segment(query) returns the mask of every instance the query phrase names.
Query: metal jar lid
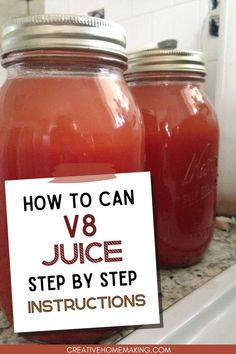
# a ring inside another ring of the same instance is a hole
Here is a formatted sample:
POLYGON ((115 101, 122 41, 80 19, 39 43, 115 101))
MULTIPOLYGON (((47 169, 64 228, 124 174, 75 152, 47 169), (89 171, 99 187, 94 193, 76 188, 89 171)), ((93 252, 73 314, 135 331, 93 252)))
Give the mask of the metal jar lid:
POLYGON ((202 74, 203 76, 206 74, 205 63, 205 55, 201 52, 195 51, 191 51, 175 49, 164 49, 155 48, 151 49, 147 49, 132 53, 128 55, 128 69, 125 74, 127 75, 135 73, 150 72, 190 72, 202 74))
POLYGON ((74 15, 48 14, 36 15, 12 19, 5 24, 2 31, 2 56, 3 58, 9 54, 14 52, 39 49, 80 49, 92 51, 98 51, 114 55, 124 61, 127 61, 126 48, 126 37, 125 30, 119 25, 113 22, 93 17, 74 15))

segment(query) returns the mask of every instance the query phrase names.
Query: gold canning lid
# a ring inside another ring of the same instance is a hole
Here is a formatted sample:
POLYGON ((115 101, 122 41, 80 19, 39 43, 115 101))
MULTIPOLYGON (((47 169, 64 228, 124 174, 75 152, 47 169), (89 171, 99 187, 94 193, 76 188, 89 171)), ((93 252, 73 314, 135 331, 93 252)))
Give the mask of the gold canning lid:
POLYGON ((26 17, 16 18, 9 21, 3 26, 2 35, 2 56, 3 58, 12 53, 26 50, 47 49, 76 49, 102 52, 113 55, 125 62, 127 61, 126 48, 126 34, 124 28, 113 22, 94 17, 74 15, 52 14, 45 14, 43 15, 35 15, 26 17))
POLYGON ((191 51, 175 49, 165 49, 153 48, 139 51, 128 54, 128 69, 125 74, 127 76, 134 73, 157 72, 190 72, 202 74, 203 76, 206 75, 205 62, 205 57, 204 53, 196 51, 191 51))

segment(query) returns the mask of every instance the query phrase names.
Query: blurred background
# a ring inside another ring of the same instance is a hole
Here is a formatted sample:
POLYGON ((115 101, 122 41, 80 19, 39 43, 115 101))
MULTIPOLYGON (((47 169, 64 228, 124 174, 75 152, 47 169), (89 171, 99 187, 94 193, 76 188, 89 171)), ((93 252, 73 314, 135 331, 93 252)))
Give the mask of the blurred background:
MULTIPOLYGON (((208 49, 208 73, 207 90, 212 99, 215 93, 216 49, 218 41, 217 35, 210 36, 210 16, 214 16, 212 11, 219 12, 219 6, 217 1, 201 0, 88 0, 0 0, 0 22, 1 26, 7 19, 14 17, 23 16, 28 14, 51 13, 72 13, 84 15, 92 14, 99 16, 103 15, 108 19, 118 22, 126 29, 127 35, 127 50, 133 50, 141 48, 139 47, 150 45, 169 38, 174 38, 178 40, 178 46, 182 48, 200 50, 204 50, 208 49)), ((3 71, 1 77, 1 83, 4 79, 4 72, 3 71)), ((217 21, 219 17, 216 13, 215 17, 217 21)))
MULTIPOLYGON (((205 52, 206 56, 207 73, 205 89, 217 111, 221 130, 221 135, 219 169, 218 214, 236 215, 236 96, 235 92, 236 72, 236 0, 88 0, 0 0, 0 26, 9 18, 42 13, 70 13, 96 16, 115 21, 119 23, 127 30, 127 47, 128 51, 150 46, 156 46, 158 42, 168 39, 177 39, 179 49, 198 50, 205 52)), ((4 82, 6 74, 5 69, 0 68, 0 86, 4 82)))

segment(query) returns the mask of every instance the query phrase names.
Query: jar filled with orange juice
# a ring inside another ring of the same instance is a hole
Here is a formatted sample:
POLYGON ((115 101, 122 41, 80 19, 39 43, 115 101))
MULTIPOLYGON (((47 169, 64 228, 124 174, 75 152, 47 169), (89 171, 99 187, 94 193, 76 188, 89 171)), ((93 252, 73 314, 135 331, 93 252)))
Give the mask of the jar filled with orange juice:
MULTIPOLYGON (((142 119, 138 108, 123 77, 123 72, 127 67, 127 58, 125 50, 125 31, 115 23, 95 18, 70 15, 36 15, 29 17, 15 19, 7 23, 3 29, 2 42, 2 65, 8 70, 8 76, 0 95, 0 246, 0 304, 9 321, 12 322, 12 311, 7 228, 4 188, 4 181, 8 180, 87 175, 142 171, 144 167, 144 140, 142 119)), ((51 343, 94 343, 112 334, 116 330, 111 328, 51 332, 38 334, 34 333, 26 334, 27 338, 42 340, 51 343)))
POLYGON ((152 175, 154 209, 158 252, 160 267, 171 267, 188 266, 199 261, 213 236, 215 215, 217 167, 218 147, 218 125, 213 106, 204 92, 203 85, 206 73, 204 56, 201 52, 154 48, 132 53, 129 57, 129 68, 125 75, 130 88, 140 106, 143 114, 146 131, 146 170, 150 170, 152 175))

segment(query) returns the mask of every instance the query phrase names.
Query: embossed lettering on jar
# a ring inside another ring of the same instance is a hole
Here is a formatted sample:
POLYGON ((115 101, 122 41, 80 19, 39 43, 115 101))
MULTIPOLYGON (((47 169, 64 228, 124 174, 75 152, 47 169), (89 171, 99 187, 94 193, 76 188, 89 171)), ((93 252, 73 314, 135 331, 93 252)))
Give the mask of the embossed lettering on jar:
MULTIPOLYGON (((83 16, 51 15, 36 15, 10 21, 4 26, 2 42, 2 64, 8 71, 8 78, 1 90, 0 102, 0 259, 1 286, 0 291, 0 304, 9 321, 12 322, 12 312, 6 214, 4 190, 4 180, 82 175, 111 174, 122 172, 134 172, 142 171, 144 166, 144 154, 143 127, 140 112, 123 77, 123 72, 127 67, 127 57, 125 51, 125 31, 118 25, 108 21, 83 16)), ((115 328, 102 328, 98 329, 26 334, 27 338, 41 340, 51 343, 94 343, 116 332, 115 328)))
POLYGON ((216 187, 218 147, 218 124, 213 107, 205 93, 203 87, 205 73, 204 54, 199 52, 190 51, 150 49, 131 54, 129 58, 129 68, 126 74, 127 81, 142 110, 146 131, 146 170, 150 170, 152 175, 154 204, 154 210, 159 262, 162 267, 186 266, 199 261, 213 236, 215 217, 216 187))

